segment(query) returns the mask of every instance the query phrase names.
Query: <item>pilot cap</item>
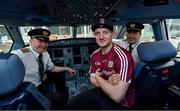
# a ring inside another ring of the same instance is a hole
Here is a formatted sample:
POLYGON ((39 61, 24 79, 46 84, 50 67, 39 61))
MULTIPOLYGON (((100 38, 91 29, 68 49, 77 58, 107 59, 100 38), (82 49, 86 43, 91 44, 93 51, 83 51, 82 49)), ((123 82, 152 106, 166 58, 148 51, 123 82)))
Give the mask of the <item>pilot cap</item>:
POLYGON ((93 33, 97 28, 106 28, 112 31, 114 30, 113 27, 112 23, 110 23, 112 22, 104 19, 98 19, 100 20, 95 23, 97 24, 92 25, 91 30, 92 28, 93 33))
POLYGON ((144 25, 136 22, 130 22, 125 25, 126 26, 126 30, 129 31, 142 31, 140 30, 144 29, 144 25))
POLYGON ((35 29, 30 31, 29 30, 28 35, 32 38, 36 38, 40 40, 49 41, 49 37, 51 33, 49 33, 51 32, 45 29, 35 29))

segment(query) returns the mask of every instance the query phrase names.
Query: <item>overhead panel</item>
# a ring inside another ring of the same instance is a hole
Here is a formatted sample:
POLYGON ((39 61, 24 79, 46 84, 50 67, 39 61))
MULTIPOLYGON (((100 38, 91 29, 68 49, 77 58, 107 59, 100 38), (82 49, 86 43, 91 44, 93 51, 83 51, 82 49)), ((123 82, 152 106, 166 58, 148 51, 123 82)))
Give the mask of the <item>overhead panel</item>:
POLYGON ((119 0, 49 0, 48 3, 48 9, 50 17, 56 20, 59 20, 65 22, 65 23, 70 25, 81 24, 85 24, 93 21, 99 18, 103 17, 109 13, 111 13, 108 11, 111 11, 113 7, 116 3, 119 0))

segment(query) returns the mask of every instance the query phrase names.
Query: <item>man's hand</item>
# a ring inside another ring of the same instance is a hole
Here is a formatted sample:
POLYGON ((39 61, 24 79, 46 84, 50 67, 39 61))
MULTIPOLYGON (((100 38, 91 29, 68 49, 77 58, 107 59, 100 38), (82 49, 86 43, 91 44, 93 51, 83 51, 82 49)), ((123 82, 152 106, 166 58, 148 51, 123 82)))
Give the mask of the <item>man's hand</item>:
POLYGON ((74 75, 75 75, 76 71, 75 70, 68 67, 66 67, 66 70, 69 74, 74 75))
POLYGON ((120 75, 118 74, 113 74, 108 78, 108 82, 112 85, 114 86, 118 84, 120 80, 120 75))
POLYGON ((98 76, 102 75, 102 71, 101 73, 99 68, 98 68, 95 73, 96 73, 96 76, 98 76))

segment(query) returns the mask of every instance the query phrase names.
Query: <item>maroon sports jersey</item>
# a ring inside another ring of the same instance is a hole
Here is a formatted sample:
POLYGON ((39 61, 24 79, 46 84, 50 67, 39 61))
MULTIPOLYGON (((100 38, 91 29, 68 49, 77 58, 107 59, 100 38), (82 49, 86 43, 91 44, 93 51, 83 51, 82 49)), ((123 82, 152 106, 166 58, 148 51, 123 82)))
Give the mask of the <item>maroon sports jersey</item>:
MULTIPOLYGON (((90 71, 89 69, 90 74, 93 73, 95 73, 97 69, 100 69, 100 72, 102 72, 101 78, 102 77, 106 80, 107 80, 109 76, 110 76, 112 72, 120 74, 121 80, 122 81, 126 82, 131 83, 132 74, 134 67, 134 63, 131 54, 125 49, 121 47, 114 44, 110 51, 104 55, 102 54, 100 49, 95 50, 91 56, 90 63, 90 71)), ((135 97, 134 93, 134 89, 130 84, 130 86, 127 93, 126 97, 120 104, 124 106, 129 107, 133 105, 135 97)))
POLYGON ((114 44, 111 50, 107 53, 103 55, 102 53, 101 55, 101 50, 99 49, 94 52, 91 56, 90 65, 90 73, 95 73, 98 68, 99 68, 102 73, 103 73, 102 76, 104 79, 108 79, 108 78, 111 74, 113 71, 120 74, 121 78, 122 81, 126 81, 127 82, 131 80, 131 76, 134 66, 133 60, 131 54, 125 49, 118 46, 114 44))

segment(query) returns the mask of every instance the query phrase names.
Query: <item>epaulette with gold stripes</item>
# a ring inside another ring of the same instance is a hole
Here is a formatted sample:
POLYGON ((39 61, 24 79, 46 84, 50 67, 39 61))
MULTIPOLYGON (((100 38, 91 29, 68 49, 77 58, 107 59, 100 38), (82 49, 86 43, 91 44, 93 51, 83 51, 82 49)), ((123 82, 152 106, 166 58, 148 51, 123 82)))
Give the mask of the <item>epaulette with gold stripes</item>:
POLYGON ((24 48, 20 49, 23 53, 29 52, 29 49, 27 48, 24 48))

